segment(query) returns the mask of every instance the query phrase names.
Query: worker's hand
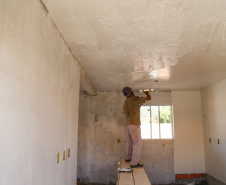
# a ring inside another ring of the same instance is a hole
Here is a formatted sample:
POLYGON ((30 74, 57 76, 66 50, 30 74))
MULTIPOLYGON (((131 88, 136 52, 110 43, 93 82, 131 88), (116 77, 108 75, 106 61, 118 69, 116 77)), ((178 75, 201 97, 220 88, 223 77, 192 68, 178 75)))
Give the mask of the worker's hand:
POLYGON ((145 95, 146 93, 147 98, 146 99, 147 101, 151 100, 151 95, 150 97, 149 91, 144 91, 145 95))

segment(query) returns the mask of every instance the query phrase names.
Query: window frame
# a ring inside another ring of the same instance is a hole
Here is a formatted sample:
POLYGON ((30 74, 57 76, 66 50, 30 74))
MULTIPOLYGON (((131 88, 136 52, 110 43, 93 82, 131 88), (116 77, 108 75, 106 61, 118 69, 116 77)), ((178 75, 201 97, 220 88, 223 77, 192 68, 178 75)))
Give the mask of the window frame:
MULTIPOLYGON (((143 104, 145 105, 141 105, 141 107, 149 107, 150 111, 149 110, 150 114, 150 126, 151 138, 142 138, 142 140, 173 140, 175 139, 174 134, 174 124, 173 109, 173 105, 171 104, 145 104, 147 105, 143 104), (172 138, 161 138, 161 127, 160 123, 161 125, 160 120, 160 106, 170 106, 171 108, 171 121, 172 127, 171 125, 172 131, 172 138), (159 121, 159 138, 157 139, 153 139, 152 136, 152 126, 151 111, 151 107, 154 106, 158 106, 158 113, 159 117, 158 115, 159 121)), ((142 136, 142 133, 141 134, 142 136)))

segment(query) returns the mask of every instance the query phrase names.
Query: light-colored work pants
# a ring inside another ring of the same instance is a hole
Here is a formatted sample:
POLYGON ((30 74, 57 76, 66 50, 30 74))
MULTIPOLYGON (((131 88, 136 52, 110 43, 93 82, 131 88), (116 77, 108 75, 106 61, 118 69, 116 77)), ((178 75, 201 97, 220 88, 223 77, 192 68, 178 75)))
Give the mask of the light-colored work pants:
POLYGON ((140 125, 127 125, 126 134, 126 148, 127 146, 126 158, 127 160, 131 159, 131 161, 130 165, 137 165, 140 159, 142 146, 141 133, 140 125))

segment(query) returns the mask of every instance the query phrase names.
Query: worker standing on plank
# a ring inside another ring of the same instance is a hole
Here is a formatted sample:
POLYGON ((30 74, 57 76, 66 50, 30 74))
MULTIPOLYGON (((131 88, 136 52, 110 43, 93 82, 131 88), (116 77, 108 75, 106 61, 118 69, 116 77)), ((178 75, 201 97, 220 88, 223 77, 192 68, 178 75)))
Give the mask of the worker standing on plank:
POLYGON ((145 103, 146 101, 151 100, 151 96, 149 95, 149 91, 145 91, 144 93, 145 93, 147 97, 139 97, 134 95, 134 93, 131 88, 125 86, 122 90, 123 93, 126 97, 127 98, 124 103, 123 107, 126 118, 126 126, 127 124, 126 133, 126 161, 130 163, 131 160, 130 167, 134 168, 139 167, 143 167, 143 164, 139 163, 140 159, 141 152, 142 146, 141 133, 140 124, 141 126, 140 117, 140 108, 141 104, 145 103))

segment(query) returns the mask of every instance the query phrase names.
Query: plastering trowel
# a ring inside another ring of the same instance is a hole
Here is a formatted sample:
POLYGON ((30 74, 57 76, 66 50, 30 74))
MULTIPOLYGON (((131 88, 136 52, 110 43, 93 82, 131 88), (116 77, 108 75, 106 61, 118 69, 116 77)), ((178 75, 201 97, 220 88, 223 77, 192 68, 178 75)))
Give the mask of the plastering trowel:
POLYGON ((117 171, 119 173, 130 173, 134 170, 131 168, 118 168, 117 171))
POLYGON ((143 92, 144 94, 145 91, 152 92, 155 90, 153 89, 145 89, 143 90, 139 90, 139 92, 143 92))
POLYGON ((120 173, 130 173, 134 170, 131 168, 120 168, 120 162, 118 162, 118 167, 117 172, 120 173))

